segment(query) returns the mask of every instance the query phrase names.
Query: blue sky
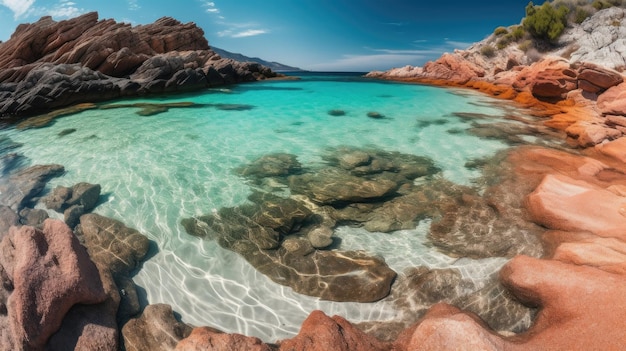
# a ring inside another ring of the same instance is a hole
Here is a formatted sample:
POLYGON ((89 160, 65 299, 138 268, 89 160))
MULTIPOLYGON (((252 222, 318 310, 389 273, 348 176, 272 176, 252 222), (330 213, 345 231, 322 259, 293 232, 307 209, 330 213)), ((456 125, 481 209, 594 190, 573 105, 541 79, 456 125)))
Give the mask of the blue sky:
POLYGON ((464 48, 488 35, 499 25, 519 24, 528 0, 473 1, 357 0, 140 0, 0 0, 0 40, 7 40, 18 24, 34 22, 44 15, 50 15, 57 21, 91 11, 98 11, 101 19, 109 18, 134 24, 146 24, 164 16, 171 16, 183 22, 195 22, 203 29, 210 44, 229 51, 312 70, 351 71, 381 70, 407 65, 420 65, 456 48, 464 48))

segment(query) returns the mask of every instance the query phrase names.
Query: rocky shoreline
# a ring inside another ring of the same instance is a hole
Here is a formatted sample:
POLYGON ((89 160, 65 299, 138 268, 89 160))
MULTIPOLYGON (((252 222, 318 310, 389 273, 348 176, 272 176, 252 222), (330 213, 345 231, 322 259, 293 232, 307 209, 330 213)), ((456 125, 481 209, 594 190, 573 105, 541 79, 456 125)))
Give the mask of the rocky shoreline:
POLYGON ((204 88, 277 77, 276 73, 258 63, 245 63, 222 58, 211 50, 202 30, 193 23, 183 24, 171 18, 164 17, 149 25, 135 26, 110 20, 98 20, 98 14, 93 12, 72 19, 56 22, 49 17, 43 17, 38 22, 20 25, 9 40, 0 44, 0 117, 29 116, 80 103, 92 103, 127 97, 195 90, 204 88))
MULTIPOLYGON (((378 78, 475 89, 500 98, 515 101, 541 118, 539 126, 558 131, 576 150, 556 150, 535 146, 519 146, 483 169, 501 175, 483 194, 432 179, 428 183, 414 184, 413 179, 437 173, 431 162, 366 150, 339 150, 326 156, 330 168, 308 172, 290 155, 268 155, 238 170, 240 174, 268 190, 268 194, 256 194, 251 207, 227 208, 218 213, 183 220, 186 229, 243 255, 252 264, 276 280, 293 271, 304 273, 338 257, 324 257, 336 221, 358 223, 373 230, 390 231, 412 226, 423 217, 438 218, 431 227, 430 238, 436 246, 454 256, 485 257, 496 255, 513 257, 487 287, 475 295, 463 296, 453 290, 465 287, 454 271, 417 269, 399 276, 395 284, 413 295, 397 303, 418 306, 412 324, 374 323, 356 326, 339 316, 330 317, 319 311, 310 314, 296 337, 269 345, 256 338, 224 333, 212 327, 194 327, 180 323, 169 305, 141 305, 131 277, 150 253, 151 243, 145 236, 117 221, 90 212, 100 201, 100 185, 83 183, 57 188, 40 198, 48 179, 64 174, 61 165, 41 165, 24 168, 8 144, 1 147, 0 218, 0 344, 3 349, 27 350, 62 349, 89 350, 486 350, 621 349, 626 342, 624 286, 626 239, 626 84, 621 73, 592 62, 577 62, 552 56, 524 66, 522 57, 510 52, 487 63, 476 50, 449 54, 421 68, 410 67, 369 75, 378 78), (269 194, 277 183, 299 195, 292 199, 277 198, 269 194), (46 211, 33 208, 37 202, 64 215, 64 221, 49 219, 46 211), (526 315, 532 316, 533 325, 515 326, 526 315), (481 233, 477 238, 466 238, 467 233, 481 233)), ((159 31, 153 25, 134 27, 101 20, 91 14, 57 24, 48 19, 18 29, 9 46, 32 38, 36 30, 51 33, 42 48, 63 48, 60 40, 93 54, 71 63, 81 50, 56 55, 40 49, 36 60, 0 59, 6 69, 0 70, 1 111, 7 115, 28 114, 50 109, 53 96, 61 107, 77 102, 68 96, 87 89, 79 102, 92 102, 96 95, 105 98, 169 91, 272 77, 262 69, 214 58, 197 28, 168 19, 160 20, 159 31), (106 28, 131 41, 150 35, 149 51, 99 50, 97 32, 89 32, 94 41, 81 42, 81 32, 71 30, 82 22, 93 31, 106 28), (183 70, 169 70, 174 62, 182 63, 183 70), (94 85, 80 87, 93 77, 94 85)), ((389 293, 394 275, 373 258, 351 257, 359 263, 371 259, 385 284, 372 278, 371 296, 348 296, 330 281, 311 281, 324 289, 304 288, 309 294, 337 300, 376 300, 389 293)), ((300 279, 296 273, 286 284, 296 288, 300 279)), ((610 8, 603 16, 622 10, 610 8)))

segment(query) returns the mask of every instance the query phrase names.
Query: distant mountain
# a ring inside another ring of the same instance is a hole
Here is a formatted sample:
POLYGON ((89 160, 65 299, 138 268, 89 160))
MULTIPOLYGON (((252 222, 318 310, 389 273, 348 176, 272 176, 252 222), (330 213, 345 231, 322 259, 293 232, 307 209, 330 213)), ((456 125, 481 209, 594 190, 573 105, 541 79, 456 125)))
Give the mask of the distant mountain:
POLYGON ((234 53, 212 46, 211 47, 212 50, 223 58, 233 59, 240 62, 255 62, 263 65, 277 72, 283 71, 304 71, 299 68, 286 65, 276 62, 269 62, 259 58, 255 57, 252 58, 238 53, 234 53))

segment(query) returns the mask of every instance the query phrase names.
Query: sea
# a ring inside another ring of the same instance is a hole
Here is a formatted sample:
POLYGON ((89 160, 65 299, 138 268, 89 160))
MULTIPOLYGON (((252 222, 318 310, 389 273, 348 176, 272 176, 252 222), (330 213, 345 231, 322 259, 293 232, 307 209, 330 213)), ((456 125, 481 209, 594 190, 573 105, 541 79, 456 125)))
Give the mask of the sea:
MULTIPOLYGON (((303 165, 318 165, 327 150, 341 146, 372 148, 430 157, 442 171, 441 176, 457 184, 480 187, 481 169, 466 166, 469 161, 486 158, 511 146, 494 138, 480 138, 467 131, 474 121, 459 116, 481 116, 481 123, 498 123, 515 114, 522 115, 526 112, 506 102, 467 90, 398 83, 363 78, 361 73, 337 73, 295 72, 299 79, 271 80, 181 94, 115 101, 107 103, 126 106, 113 109, 93 109, 56 119, 46 127, 22 129, 9 125, 0 130, 0 137, 21 145, 10 151, 24 155, 27 165, 58 163, 65 167, 66 174, 51 181, 45 191, 82 182, 96 183, 102 186, 102 200, 94 212, 117 219, 147 236, 155 247, 134 278, 144 303, 168 303, 184 322, 257 337, 269 342, 294 336, 309 312, 319 309, 330 315, 340 315, 353 322, 394 320, 401 313, 386 299, 373 303, 346 303, 325 301, 293 292, 291 288, 276 284, 258 272, 237 254, 222 248, 215 242, 190 236, 181 225, 181 219, 216 212, 219 208, 244 204, 254 187, 233 170, 266 154, 280 152, 295 154, 303 165), (171 107, 162 113, 146 116, 136 103, 169 104, 192 101, 195 107, 171 107), (383 118, 371 118, 372 112, 383 118)), ((413 229, 384 234, 368 232, 361 228, 339 227, 334 234, 341 239, 341 250, 363 250, 384 258, 389 266, 399 273, 411 267, 458 268, 465 278, 480 281, 499 269, 507 259, 495 258, 479 260, 448 257, 428 245, 429 220, 424 220, 413 229)))

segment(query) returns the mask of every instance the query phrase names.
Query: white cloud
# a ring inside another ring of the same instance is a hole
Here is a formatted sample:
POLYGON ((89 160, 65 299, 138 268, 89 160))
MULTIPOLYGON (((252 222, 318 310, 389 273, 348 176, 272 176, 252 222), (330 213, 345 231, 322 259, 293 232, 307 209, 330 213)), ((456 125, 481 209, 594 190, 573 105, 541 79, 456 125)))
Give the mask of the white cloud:
POLYGON ((128 0, 128 2, 129 10, 134 11, 140 10, 141 8, 141 7, 138 2, 138 0, 128 0))
POLYGON ((466 49, 472 45, 474 43, 470 43, 458 41, 449 40, 446 38, 445 44, 450 47, 454 49, 466 49))
POLYGON ((16 20, 20 18, 29 11, 34 4, 36 0, 0 0, 0 4, 10 9, 14 14, 14 19, 16 20))
POLYGON ((361 71, 365 72, 375 70, 386 70, 395 67, 399 67, 407 65, 416 65, 428 58, 429 54, 422 54, 416 52, 412 54, 392 54, 394 53, 384 54, 344 55, 339 59, 329 62, 313 65, 306 68, 318 71, 361 71))
POLYGON ((220 10, 216 7, 215 2, 209 1, 204 1, 203 5, 201 5, 207 9, 205 11, 210 14, 219 14, 220 12, 220 10))
POLYGON ((26 14, 27 17, 32 17, 51 16, 56 19, 72 18, 80 15, 86 12, 84 9, 75 7, 76 3, 70 0, 60 0, 58 3, 51 7, 33 7, 29 8, 26 14))
MULTIPOLYGON (((311 65, 305 69, 321 71, 358 71, 387 70, 396 67, 402 67, 407 65, 418 66, 423 65, 426 61, 436 59, 444 53, 460 47, 467 47, 466 43, 448 40, 438 45, 428 46, 417 49, 399 49, 375 48, 365 47, 364 49, 370 52, 362 54, 346 54, 332 61, 311 65)), ((425 42, 420 40, 418 43, 425 42)))
POLYGON ((251 30, 246 30, 242 32, 241 32, 231 35, 232 38, 239 38, 255 36, 264 34, 268 33, 268 31, 259 29, 249 29, 251 30))

